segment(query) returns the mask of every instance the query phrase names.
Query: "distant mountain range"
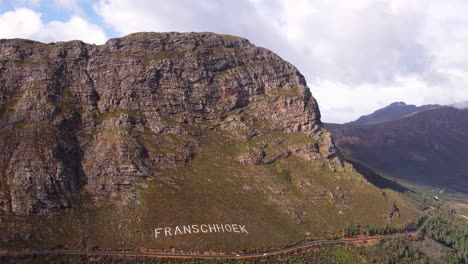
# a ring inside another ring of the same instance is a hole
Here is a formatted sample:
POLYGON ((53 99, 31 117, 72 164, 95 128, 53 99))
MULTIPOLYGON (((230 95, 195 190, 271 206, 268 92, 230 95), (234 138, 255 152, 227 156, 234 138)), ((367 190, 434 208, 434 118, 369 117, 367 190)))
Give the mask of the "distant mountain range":
POLYGON ((364 163, 376 171, 385 175, 406 180, 414 183, 445 188, 449 188, 466 193, 468 189, 468 109, 459 109, 449 106, 428 105, 417 107, 398 102, 376 111, 370 115, 364 116, 353 122, 341 125, 335 124, 326 124, 327 128, 331 131, 336 142, 348 159, 364 163))
POLYGON ((375 124, 395 120, 400 119, 408 115, 415 114, 415 113, 431 109, 442 107, 441 105, 434 104, 418 106, 412 105, 408 105, 403 102, 395 102, 381 109, 377 110, 371 114, 363 116, 354 121, 348 123, 346 124, 360 125, 371 124, 375 124))

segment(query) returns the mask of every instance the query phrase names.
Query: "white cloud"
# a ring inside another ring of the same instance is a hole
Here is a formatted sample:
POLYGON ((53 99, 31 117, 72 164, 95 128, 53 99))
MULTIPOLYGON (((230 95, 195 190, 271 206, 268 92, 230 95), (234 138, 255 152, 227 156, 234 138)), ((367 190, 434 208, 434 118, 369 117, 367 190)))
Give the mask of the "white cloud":
POLYGON ((430 59, 424 46, 417 40, 422 26, 420 21, 424 20, 424 16, 419 10, 403 9, 399 11, 394 10, 388 1, 368 1, 346 2, 340 5, 335 1, 316 0, 318 1, 300 1, 301 5, 292 5, 285 2, 283 20, 287 22, 283 26, 283 30, 291 41, 298 43, 308 56, 308 62, 304 65, 305 70, 317 76, 350 84, 393 82, 398 74, 403 74, 424 72, 430 63, 430 59))
POLYGON ((349 121, 395 101, 402 101, 415 104, 440 103, 445 104, 468 99, 468 53, 465 48, 468 41, 468 16, 468 2, 461 0, 413 0, 355 0, 351 1, 323 0, 306 1, 266 0, 217 1, 213 0, 188 1, 100 0, 95 9, 108 25, 121 34, 126 34, 137 31, 210 31, 233 34, 247 37, 254 43, 271 49, 297 66, 306 77, 313 93, 321 107, 323 120, 333 122, 349 121))
POLYGON ((319 103, 322 115, 326 117, 324 121, 342 123, 357 119, 360 115, 368 114, 387 105, 392 102, 403 101, 409 104, 421 105, 426 104, 436 104, 447 105, 457 102, 467 100, 468 75, 463 74, 459 73, 446 73, 449 79, 441 83, 433 82, 428 83, 425 78, 417 75, 402 77, 398 77, 394 84, 361 84, 353 87, 339 82, 334 82, 329 80, 315 79, 309 83, 310 88, 316 91, 315 96, 319 103))
MULTIPOLYGON (((358 0, 349 1, 331 0, 237 0, 195 0, 100 0, 94 4, 95 12, 109 28, 122 35, 140 31, 209 31, 244 36, 255 44, 272 50, 298 67, 306 77, 313 94, 318 100, 324 121, 337 122, 349 121, 396 101, 402 101, 415 104, 438 103, 447 104, 468 100, 468 52, 466 48, 468 41, 468 0, 358 0)), ((0 37, 22 37, 45 41, 79 39, 93 43, 103 43, 107 37, 102 28, 85 20, 83 4, 92 4, 92 0, 53 0, 54 7, 71 10, 74 15, 68 21, 44 23, 39 13, 25 8, 0 14, 0 37)), ((24 5, 35 6, 45 6, 45 1, 35 0, 18 0, 24 5)))
POLYGON ((91 24, 82 18, 77 16, 72 16, 70 20, 66 22, 53 21, 47 24, 46 25, 44 30, 40 34, 41 39, 48 40, 62 40, 60 41, 73 40, 78 39, 88 43, 101 44, 105 43, 107 39, 104 31, 97 25, 91 24))
MULTIPOLYGON (((468 99, 468 53, 465 47, 468 42, 468 18, 465 14, 468 9, 468 1, 437 1, 391 1, 387 7, 377 12, 368 12, 359 19, 372 23, 374 14, 380 14, 381 22, 386 24, 378 27, 381 32, 376 34, 358 35, 362 30, 366 30, 367 26, 360 25, 352 30, 353 23, 349 23, 352 32, 351 36, 341 41, 328 36, 327 49, 332 52, 317 52, 318 63, 306 64, 310 67, 317 66, 323 68, 306 70, 306 76, 319 78, 308 78, 309 84, 315 92, 325 121, 340 122, 349 121, 395 101, 403 101, 417 105, 434 103, 449 104, 468 99), (332 62, 341 62, 342 67, 330 70, 329 63, 320 61, 326 59, 332 62), (394 21, 381 12, 385 9, 399 20, 403 17, 404 23, 394 21), (363 60, 342 61, 354 52, 363 60), (350 106, 352 111, 336 111, 341 106, 350 106), (358 74, 354 75, 352 71, 347 72, 345 66, 354 69, 358 74), (374 36, 379 36, 376 43, 368 43, 374 36), (349 81, 342 76, 358 76, 349 81), (381 74, 387 78, 373 78, 381 74), (380 33, 388 35, 379 37, 380 33), (360 44, 353 41, 357 38, 360 44), (378 53, 387 54, 382 57, 378 53)), ((338 22, 330 21, 326 30, 338 22)), ((338 16, 341 23, 346 20, 338 16)), ((317 44, 310 47, 315 49, 317 44)), ((337 30, 331 32, 343 32, 337 30)))
POLYGON ((29 9, 21 8, 14 11, 10 11, 0 15, 0 38, 12 38, 23 37, 27 38, 32 36, 41 30, 42 24, 41 19, 39 14, 29 9))
POLYGON ((144 31, 164 32, 168 31, 189 32, 215 32, 246 37, 258 44, 263 45, 278 52, 287 49, 287 39, 283 38, 276 23, 271 23, 270 18, 262 15, 255 3, 248 0, 206 0, 192 1, 188 0, 176 1, 156 0, 152 1, 142 0, 101 0, 95 6, 95 10, 108 26, 122 35, 144 31))
POLYGON ((45 24, 41 19, 41 14, 26 8, 20 8, 15 10, 0 14, 0 38, 26 38, 45 42, 62 41, 74 40, 78 39, 89 43, 102 44, 107 40, 106 34, 99 26, 90 23, 78 16, 72 16, 67 22, 53 21, 45 24))

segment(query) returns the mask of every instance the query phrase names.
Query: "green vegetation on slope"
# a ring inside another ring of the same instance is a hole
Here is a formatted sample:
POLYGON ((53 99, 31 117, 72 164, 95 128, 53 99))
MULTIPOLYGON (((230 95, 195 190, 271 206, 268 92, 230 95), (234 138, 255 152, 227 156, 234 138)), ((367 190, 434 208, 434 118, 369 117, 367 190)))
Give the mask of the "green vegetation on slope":
POLYGON ((445 246, 454 250, 454 252, 449 253, 446 257, 446 263, 465 263, 468 259, 468 225, 467 220, 452 216, 443 217, 440 215, 436 215, 427 221, 424 226, 422 233, 445 246))
POLYGON ((407 241, 404 239, 396 239, 394 240, 385 241, 381 239, 378 244, 374 246, 367 248, 361 249, 364 256, 368 261, 368 263, 391 264, 403 263, 422 264, 436 263, 426 255, 413 247, 409 246, 407 241))
MULTIPOLYGON (((361 254, 371 263, 436 263, 451 264, 466 263, 467 255, 468 223, 464 217, 457 211, 443 203, 431 203, 426 213, 431 216, 422 226, 417 236, 386 240, 380 240, 377 245, 360 249, 361 254)), ((415 202, 428 201, 424 195, 412 192, 415 202)))
MULTIPOLYGON (((261 138, 248 141, 240 141, 220 130, 215 130, 198 137, 201 146, 196 155, 185 167, 161 169, 156 178, 148 182, 122 186, 123 197, 110 197, 92 202, 83 197, 76 201, 77 208, 61 214, 46 217, 36 216, 15 216, 5 217, 5 227, 16 229, 21 233, 29 234, 31 240, 9 243, 6 247, 47 247, 68 246, 86 248, 147 248, 224 251, 283 246, 303 240, 336 237, 342 228, 351 224, 381 226, 389 223, 382 217, 390 212, 395 202, 400 209, 400 216, 390 223, 396 228, 419 216, 419 212, 396 195, 383 193, 371 185, 347 164, 343 172, 332 172, 324 161, 308 161, 293 155, 287 158, 281 158, 268 165, 242 165, 238 160, 244 151, 267 143, 266 154, 274 153, 293 143, 307 140, 306 136, 276 132, 261 138), (154 228, 204 223, 209 224, 235 223, 247 226, 248 234, 223 233, 191 234, 154 238, 154 228), (43 226, 45 230, 40 233, 31 232, 34 226, 43 226), (283 144, 272 144, 279 139, 287 142, 283 144)), ((160 148, 168 147, 161 143, 160 148)))

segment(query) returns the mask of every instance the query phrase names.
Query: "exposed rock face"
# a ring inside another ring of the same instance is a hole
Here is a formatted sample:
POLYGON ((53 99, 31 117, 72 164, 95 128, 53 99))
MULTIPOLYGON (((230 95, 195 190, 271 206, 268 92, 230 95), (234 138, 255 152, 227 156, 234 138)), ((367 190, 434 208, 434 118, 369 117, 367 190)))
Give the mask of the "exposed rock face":
MULTIPOLYGON (((304 78, 296 68, 268 50, 252 45, 245 39, 208 33, 136 33, 123 38, 109 40, 105 45, 97 46, 77 41, 46 44, 20 39, 0 40, 0 210, 21 214, 45 214, 72 206, 69 199, 75 193, 86 191, 93 195, 114 194, 124 185, 156 176, 158 168, 180 166, 191 160, 199 146, 195 136, 205 130, 220 127, 246 140, 263 134, 266 130, 244 125, 245 119, 271 131, 294 132, 303 133, 318 140, 313 144, 307 144, 273 155, 273 160, 294 154, 310 160, 328 159, 332 168, 340 170, 342 159, 329 134, 322 128, 317 104, 306 85, 304 78), (178 134, 177 140, 169 136, 178 134), (248 109, 248 116, 242 113, 248 109)), ((271 162, 265 155, 252 163, 271 162)))
POLYGON ((400 217, 400 215, 399 210, 396 204, 394 203, 393 202, 393 206, 391 211, 387 214, 383 216, 383 218, 390 222, 391 221, 395 219, 396 218, 400 217))

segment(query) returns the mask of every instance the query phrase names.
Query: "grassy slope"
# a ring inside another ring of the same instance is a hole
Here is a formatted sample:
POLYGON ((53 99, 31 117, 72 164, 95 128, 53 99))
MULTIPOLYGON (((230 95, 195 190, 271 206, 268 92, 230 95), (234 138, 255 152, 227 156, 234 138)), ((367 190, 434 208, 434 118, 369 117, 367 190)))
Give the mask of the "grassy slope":
MULTIPOLYGON (((385 195, 358 174, 347 164, 344 172, 332 172, 325 161, 306 161, 294 155, 267 165, 241 165, 238 158, 245 150, 263 142, 273 142, 279 138, 286 139, 288 145, 310 140, 301 134, 284 134, 276 132, 258 140, 240 141, 220 130, 216 129, 197 138, 201 146, 194 159, 184 167, 161 170, 158 176, 146 184, 147 188, 128 186, 125 202, 115 202, 121 198, 110 198, 95 205, 85 193, 79 201, 80 206, 68 212, 49 217, 33 216, 26 217, 16 216, 4 217, 4 224, 2 228, 26 231, 41 225, 41 233, 32 233, 32 240, 0 245, 4 247, 53 247, 59 245, 70 245, 74 247, 133 248, 173 248, 187 250, 207 250, 224 251, 286 245, 306 239, 306 232, 311 233, 314 238, 322 238, 339 233, 341 228, 351 224, 385 225, 383 216, 391 210, 394 201, 400 209, 400 216, 391 224, 400 225, 419 216, 419 212, 393 192, 387 190, 385 195), (159 227, 204 223, 208 224, 225 223, 245 224, 249 234, 222 233, 194 234, 154 239, 154 228, 159 227), (332 199, 323 190, 334 193, 332 199)), ((271 151, 277 151, 282 145, 272 145, 271 151)))

